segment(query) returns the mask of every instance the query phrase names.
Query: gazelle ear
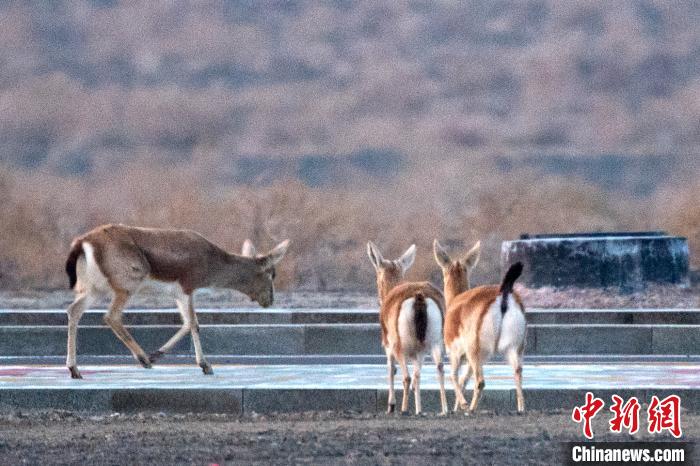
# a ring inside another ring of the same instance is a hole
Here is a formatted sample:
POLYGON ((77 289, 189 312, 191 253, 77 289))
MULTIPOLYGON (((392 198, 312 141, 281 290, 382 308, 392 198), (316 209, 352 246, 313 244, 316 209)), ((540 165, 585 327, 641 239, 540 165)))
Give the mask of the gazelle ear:
POLYGON ((289 244, 289 240, 287 239, 280 243, 267 254, 264 258, 264 267, 266 268, 271 267, 279 263, 284 256, 288 248, 289 244))
POLYGON ((255 247, 250 239, 246 239, 243 244, 242 246, 241 255, 247 257, 255 257, 257 253, 255 247))
POLYGON ((415 259, 416 253, 416 247, 413 243, 404 253, 399 259, 398 261, 401 266, 404 273, 413 265, 415 259))
POLYGON ((367 244, 367 253, 372 264, 375 269, 379 269, 380 266, 384 260, 378 248, 373 242, 369 241, 367 244))
POLYGON ((433 243, 433 247, 434 257, 437 263, 440 267, 444 269, 448 268, 451 263, 451 259, 445 250, 440 244, 436 238, 433 243))
POLYGON ((461 263, 467 268, 471 268, 475 267, 478 263, 480 258, 480 252, 481 248, 480 241, 477 242, 466 254, 461 260, 461 263))

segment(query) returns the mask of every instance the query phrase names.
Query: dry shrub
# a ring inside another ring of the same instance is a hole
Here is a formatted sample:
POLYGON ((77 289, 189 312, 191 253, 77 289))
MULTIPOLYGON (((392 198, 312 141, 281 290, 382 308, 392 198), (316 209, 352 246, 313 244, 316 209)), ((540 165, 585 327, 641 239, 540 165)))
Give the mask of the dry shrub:
POLYGON ((5 173, 0 173, 0 198, 4 199, 0 206, 0 218, 2 218, 2 229, 0 236, 0 287, 16 287, 27 284, 40 288, 52 288, 58 286, 58 273, 63 256, 60 245, 56 240, 59 235, 60 219, 45 200, 23 195, 21 182, 15 181, 5 173))
MULTIPOLYGON (((0 172, 3 223, 0 227, 0 287, 65 287, 63 264, 71 238, 103 223, 124 223, 144 226, 194 229, 230 251, 239 251, 243 240, 250 237, 262 252, 288 237, 293 246, 279 269, 280 288, 324 290, 372 290, 375 281, 364 249, 368 239, 377 243, 386 257, 398 257, 412 242, 418 246, 418 257, 407 278, 440 280, 432 255, 432 240, 437 237, 458 256, 480 238, 483 244, 482 261, 475 274, 475 284, 499 280, 500 243, 523 233, 589 231, 645 226, 634 218, 644 211, 644 204, 619 199, 581 182, 523 172, 500 173, 475 159, 470 163, 415 168, 391 180, 358 180, 343 187, 312 188, 290 178, 267 186, 224 185, 208 182, 209 171, 182 163, 174 167, 134 162, 110 175, 87 178, 65 178, 45 173, 8 170, 0 172)), ((698 210, 689 191, 672 195, 677 202, 661 223, 672 231, 689 235, 694 252, 698 244, 698 210)))
POLYGON ((660 192, 656 198, 656 213, 661 224, 671 232, 688 238, 692 268, 700 268, 700 182, 693 180, 684 186, 666 189, 660 192))
MULTIPOLYGON (((388 258, 398 256, 411 242, 418 245, 418 258, 408 278, 439 277, 431 252, 432 238, 440 238, 457 254, 482 238, 485 251, 475 277, 477 283, 498 280, 499 243, 525 232, 664 228, 689 237, 695 266, 698 262, 698 182, 665 190, 654 199, 628 199, 575 180, 523 172, 498 173, 491 158, 538 154, 665 154, 697 160, 700 75, 694 67, 699 34, 691 1, 660 8, 655 1, 641 9, 630 2, 505 1, 486 9, 457 3, 386 2, 96 2, 84 0, 71 2, 3 2, 0 8, 0 158, 10 168, 0 169, 0 286, 64 287, 63 262, 71 237, 106 222, 195 229, 232 251, 248 236, 263 250, 288 236, 293 246, 280 271, 280 282, 287 287, 323 289, 373 288, 372 272, 363 250, 368 238, 378 243, 388 258), (386 148, 405 156, 406 170, 390 180, 351 178, 342 187, 310 188, 291 178, 256 187, 228 185, 239 157, 280 158, 350 154, 366 148, 386 148)), ((660 174, 648 172, 650 183, 664 182, 660 174)))

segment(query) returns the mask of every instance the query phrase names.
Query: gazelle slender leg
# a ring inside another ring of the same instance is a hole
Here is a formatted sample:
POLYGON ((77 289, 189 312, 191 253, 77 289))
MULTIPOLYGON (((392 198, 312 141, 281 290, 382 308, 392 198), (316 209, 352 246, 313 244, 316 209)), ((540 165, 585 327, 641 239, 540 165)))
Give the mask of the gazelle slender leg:
POLYGON ((408 410, 409 399, 410 385, 411 380, 405 358, 403 355, 399 355, 398 359, 399 365, 401 369, 403 380, 403 392, 401 410, 401 414, 407 414, 408 410))
POLYGON ((483 368, 480 360, 478 354, 468 354, 468 361, 474 373, 475 380, 472 398, 469 410, 471 413, 475 412, 477 407, 485 385, 483 374, 483 368))
POLYGON ((92 298, 89 292, 79 292, 76 296, 73 302, 69 307, 67 311, 68 317, 67 354, 66 364, 72 378, 77 379, 83 378, 77 367, 77 333, 79 320, 84 312, 91 303, 92 298))
POLYGON ((460 393, 464 394, 466 387, 467 384, 471 376, 472 372, 471 366, 468 364, 465 365, 465 371, 459 378, 460 393))
POLYGON ((440 394, 441 410, 441 414, 447 414, 448 409, 445 389, 444 378, 444 365, 442 359, 442 352, 440 347, 436 345, 432 352, 432 356, 436 366, 439 385, 440 394))
POLYGON ((191 336, 195 350, 196 362, 202 368, 204 375, 209 375, 213 374, 213 370, 210 364, 203 355, 200 339, 200 331, 197 317, 194 308, 192 295, 188 294, 186 300, 188 317, 189 317, 191 336))
POLYGON ((177 306, 181 316, 182 322, 181 328, 162 346, 156 351, 149 355, 149 360, 153 363, 165 354, 171 351, 174 346, 186 335, 190 332, 190 318, 187 309, 186 297, 176 299, 177 306))
POLYGON ((124 326, 121 319, 123 310, 129 298, 129 293, 124 290, 116 291, 108 312, 103 319, 106 324, 111 327, 115 334, 127 347, 144 368, 152 368, 150 360, 144 351, 124 326))
POLYGON ((451 381, 452 381, 455 394, 455 402, 454 411, 456 412, 459 408, 466 410, 467 406, 467 402, 464 396, 458 379, 459 371, 462 361, 461 355, 456 355, 454 350, 450 353, 450 357, 451 381))
POLYGON ((423 360, 423 354, 419 353, 417 358, 413 361, 413 379, 414 401, 415 402, 416 414, 421 414, 422 410, 421 400, 420 393, 420 376, 423 360))
POLYGON ((522 354, 515 349, 511 349, 507 355, 510 364, 513 369, 516 388, 517 411, 520 413, 524 412, 525 407, 525 403, 522 388, 522 354))
POLYGON ((395 398, 394 379, 396 371, 396 368, 394 363, 394 359, 389 350, 386 350, 387 360, 388 382, 389 383, 388 398, 388 404, 387 413, 390 414, 394 412, 396 403, 395 398))

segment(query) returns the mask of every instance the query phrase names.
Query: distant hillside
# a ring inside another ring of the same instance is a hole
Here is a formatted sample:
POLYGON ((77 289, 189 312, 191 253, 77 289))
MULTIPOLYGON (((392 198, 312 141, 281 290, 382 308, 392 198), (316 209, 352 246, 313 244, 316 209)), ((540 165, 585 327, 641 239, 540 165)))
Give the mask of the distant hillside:
POLYGON ((694 1, 482 1, 453 2, 301 1, 130 2, 97 1, 3 2, 0 8, 0 161, 24 169, 44 168, 63 176, 109 171, 141 159, 167 164, 204 164, 229 174, 229 181, 260 175, 268 178, 287 163, 278 160, 290 158, 302 164, 292 170, 313 186, 337 182, 337 168, 356 170, 356 155, 374 151, 391 154, 405 168, 415 161, 549 154, 586 155, 610 154, 696 157, 700 136, 700 5, 694 1))
POLYGON ((376 279, 365 253, 367 239, 374 241, 392 258, 414 242, 420 251, 408 279, 441 278, 430 252, 434 238, 440 238, 456 255, 481 239, 483 255, 473 277, 474 284, 499 281, 499 244, 522 233, 661 229, 689 237, 692 267, 700 267, 700 1, 596 0, 562 2, 553 0, 383 1, 222 0, 172 1, 0 1, 0 288, 65 288, 64 262, 72 237, 107 222, 195 229, 233 252, 249 237, 262 251, 289 237, 291 248, 278 270, 280 288, 373 290, 376 279))

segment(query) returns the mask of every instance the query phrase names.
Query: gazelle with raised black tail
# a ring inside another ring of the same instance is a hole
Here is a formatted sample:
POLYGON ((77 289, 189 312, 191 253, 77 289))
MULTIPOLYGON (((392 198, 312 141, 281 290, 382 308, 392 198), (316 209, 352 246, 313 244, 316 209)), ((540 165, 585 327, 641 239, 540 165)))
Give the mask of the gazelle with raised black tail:
POLYGON ((237 289, 264 307, 272 306, 274 298, 275 265, 283 258, 288 246, 288 241, 282 242, 266 255, 255 255, 254 247, 251 256, 231 254, 218 247, 196 232, 185 230, 142 228, 120 225, 103 225, 73 240, 66 266, 71 288, 75 290, 75 299, 68 309, 67 365, 72 378, 81 378, 76 361, 77 328, 81 315, 99 295, 112 294, 112 301, 104 320, 144 368, 150 368, 153 362, 169 351, 187 333, 191 334, 197 363, 205 374, 212 374, 213 370, 202 352, 198 322, 193 303, 193 292, 199 288, 212 286, 237 289), (122 312, 129 299, 147 279, 174 284, 176 302, 184 324, 160 349, 148 356, 122 324, 122 312))
POLYGON ((526 333, 525 311, 520 297, 513 289, 515 282, 522 272, 522 263, 513 264, 506 273, 500 286, 490 285, 469 289, 469 272, 478 262, 481 244, 477 243, 461 260, 452 260, 436 239, 434 245, 435 260, 442 269, 447 310, 445 318, 444 339, 451 366, 451 378, 456 395, 455 412, 459 408, 466 410, 468 405, 462 391, 473 372, 475 379, 473 394, 469 409, 470 413, 475 411, 484 388, 483 365, 496 352, 504 355, 514 371, 518 412, 524 412, 524 399, 522 389, 522 364, 526 333), (460 366, 466 357, 468 364, 465 374, 458 379, 460 366))
POLYGON ((441 291, 427 282, 413 282, 401 283, 406 272, 414 262, 416 251, 414 244, 397 260, 390 261, 383 258, 379 249, 370 241, 367 246, 367 253, 375 269, 380 306, 380 320, 382 344, 386 353, 389 384, 388 405, 387 413, 392 413, 395 408, 394 376, 396 372, 395 361, 399 363, 403 378, 403 394, 401 410, 405 415, 408 411, 408 402, 411 380, 407 363, 413 362, 413 387, 416 413, 420 414, 422 410, 420 394, 420 373, 425 355, 430 354, 436 364, 440 391, 441 411, 444 415, 447 411, 447 403, 444 385, 444 372, 442 358, 442 332, 444 309, 444 301, 441 291))

